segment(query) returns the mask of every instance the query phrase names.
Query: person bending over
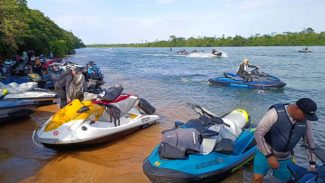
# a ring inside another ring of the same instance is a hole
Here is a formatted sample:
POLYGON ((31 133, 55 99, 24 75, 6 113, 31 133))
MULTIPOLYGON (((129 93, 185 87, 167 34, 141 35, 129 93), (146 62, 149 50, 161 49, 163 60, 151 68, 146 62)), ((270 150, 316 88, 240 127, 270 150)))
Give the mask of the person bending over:
MULTIPOLYGON (((263 182, 264 177, 271 168, 273 171, 273 176, 274 176, 281 181, 287 181, 291 179, 291 175, 287 166, 292 163, 292 158, 291 156, 294 148, 302 137, 305 143, 312 149, 315 147, 313 139, 312 128, 312 121, 317 121, 318 119, 316 115, 317 107, 316 103, 312 100, 308 98, 302 98, 295 102, 297 103, 287 104, 276 104, 271 106, 258 125, 254 134, 257 145, 257 149, 255 155, 253 169, 254 174, 253 179, 253 183, 259 183, 263 182)), ((311 170, 315 169, 316 162, 315 161, 315 154, 310 150, 308 150, 308 157, 311 170)))

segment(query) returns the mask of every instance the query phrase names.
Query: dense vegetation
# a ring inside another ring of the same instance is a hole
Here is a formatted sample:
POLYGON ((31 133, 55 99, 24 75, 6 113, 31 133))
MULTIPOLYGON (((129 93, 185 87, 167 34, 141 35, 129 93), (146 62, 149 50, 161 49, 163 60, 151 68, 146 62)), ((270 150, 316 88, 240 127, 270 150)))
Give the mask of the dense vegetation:
POLYGON ((325 45, 325 32, 316 33, 312 28, 307 28, 300 32, 285 32, 281 34, 262 35, 258 34, 251 36, 247 38, 237 35, 234 37, 227 37, 223 36, 219 38, 215 37, 200 37, 196 38, 192 37, 188 38, 178 37, 172 35, 168 41, 161 41, 157 40, 154 42, 141 43, 123 44, 105 44, 89 45, 89 47, 205 47, 228 46, 320 46, 325 45))
POLYGON ((72 52, 74 48, 84 47, 84 45, 80 39, 73 35, 73 33, 66 31, 59 27, 41 12, 37 10, 32 10, 27 7, 27 0, 0 0, 0 59, 6 58, 18 53, 19 55, 22 51, 33 50, 38 54, 42 53, 47 54, 51 51, 53 52, 55 56, 62 56, 72 52))

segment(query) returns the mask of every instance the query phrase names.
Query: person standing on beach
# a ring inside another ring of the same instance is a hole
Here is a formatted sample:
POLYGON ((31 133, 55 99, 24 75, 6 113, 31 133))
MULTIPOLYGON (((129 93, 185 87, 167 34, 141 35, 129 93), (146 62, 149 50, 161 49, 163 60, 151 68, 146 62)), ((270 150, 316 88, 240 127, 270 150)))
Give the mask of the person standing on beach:
POLYGON ((87 89, 87 84, 84 76, 81 69, 80 68, 76 68, 72 70, 73 79, 72 80, 69 87, 69 91, 67 94, 67 99, 68 103, 73 100, 76 99, 83 100, 84 95, 83 94, 87 89))
MULTIPOLYGON (((294 148, 302 137, 305 143, 311 148, 315 147, 313 139, 312 129, 312 125, 311 121, 317 121, 318 119, 316 115, 317 107, 316 103, 312 100, 308 98, 302 98, 292 104, 276 104, 271 106, 258 125, 255 134, 255 138, 257 145, 257 149, 255 153, 254 164, 253 169, 254 173, 253 180, 254 183, 262 183, 265 176, 270 168, 273 170, 273 175, 278 179, 282 181, 287 181, 291 179, 291 175, 287 167, 292 161, 291 152, 292 154, 294 148)), ((308 157, 311 169, 315 169, 316 162, 315 159, 315 154, 310 150, 308 150, 308 157)))
POLYGON ((71 67, 70 69, 69 67, 64 73, 60 75, 55 83, 55 91, 56 93, 59 97, 61 102, 60 103, 60 108, 62 108, 70 102, 66 99, 70 97, 69 95, 70 85, 73 78, 72 71, 71 67))

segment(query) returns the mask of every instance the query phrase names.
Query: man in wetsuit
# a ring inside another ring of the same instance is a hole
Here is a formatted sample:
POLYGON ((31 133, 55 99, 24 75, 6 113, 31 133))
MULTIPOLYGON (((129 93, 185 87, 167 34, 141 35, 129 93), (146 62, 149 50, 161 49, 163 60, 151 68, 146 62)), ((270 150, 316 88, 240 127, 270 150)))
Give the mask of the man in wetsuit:
MULTIPOLYGON (((291 175, 287 167, 292 161, 291 155, 295 147, 302 136, 304 141, 309 147, 313 148, 315 147, 313 139, 312 128, 312 121, 318 120, 316 114, 317 106, 315 102, 308 98, 302 98, 293 104, 278 104, 271 106, 258 125, 255 134, 255 138, 257 145, 257 149, 255 153, 254 164, 254 170, 253 183, 259 183, 263 182, 264 177, 267 173, 269 169, 273 169, 273 176, 274 176, 281 181, 287 181, 291 179, 291 175)), ((315 169, 316 162, 315 161, 315 154, 310 150, 308 150, 308 157, 311 169, 315 169)))

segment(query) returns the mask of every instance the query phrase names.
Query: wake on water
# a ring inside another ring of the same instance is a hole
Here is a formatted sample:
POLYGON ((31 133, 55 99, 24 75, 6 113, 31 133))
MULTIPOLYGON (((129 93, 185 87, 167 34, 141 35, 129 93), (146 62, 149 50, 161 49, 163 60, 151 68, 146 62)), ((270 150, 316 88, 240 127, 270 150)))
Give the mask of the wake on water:
POLYGON ((195 52, 197 53, 191 53, 187 55, 187 57, 196 58, 206 58, 221 57, 228 57, 226 53, 224 52, 223 51, 221 56, 218 56, 211 53, 199 52, 195 52))

